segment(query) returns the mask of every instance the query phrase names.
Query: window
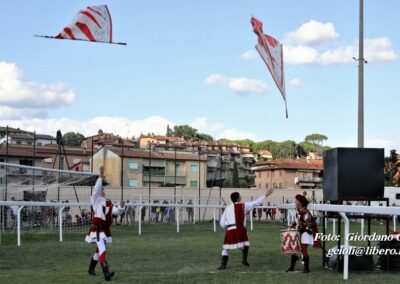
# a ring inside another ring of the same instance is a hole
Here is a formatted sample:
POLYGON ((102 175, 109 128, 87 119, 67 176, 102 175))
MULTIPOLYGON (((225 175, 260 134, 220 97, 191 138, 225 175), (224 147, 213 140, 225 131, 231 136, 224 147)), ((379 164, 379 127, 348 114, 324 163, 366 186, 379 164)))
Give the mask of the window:
POLYGON ((269 183, 266 183, 266 189, 269 189, 269 183))
POLYGON ((258 177, 261 178, 261 171, 258 172, 258 177))
POLYGON ((180 164, 176 164, 175 167, 176 174, 179 175, 180 171, 180 164))
POLYGON ((273 188, 276 189, 278 188, 276 183, 273 183, 273 188))
POLYGON ((129 179, 128 182, 129 186, 132 187, 137 187, 138 185, 137 179, 129 179))
POLYGON ((197 188, 198 184, 198 182, 196 181, 190 181, 190 188, 197 188))
POLYGON ((271 172, 267 171, 267 177, 269 177, 270 173, 271 172))
POLYGON ((198 165, 191 165, 190 168, 191 173, 198 173, 199 168, 198 165))
POLYGON ((138 170, 139 166, 138 168, 138 163, 136 162, 129 162, 129 169, 132 170, 138 170))
POLYGON ((274 171, 271 171, 271 177, 274 177, 274 171))
POLYGON ((396 194, 396 199, 400 199, 400 194, 396 194))
POLYGON ((279 175, 281 178, 282 174, 282 170, 280 170, 279 175))
POLYGON ((33 160, 21 159, 19 162, 20 165, 31 166, 33 166, 33 160))

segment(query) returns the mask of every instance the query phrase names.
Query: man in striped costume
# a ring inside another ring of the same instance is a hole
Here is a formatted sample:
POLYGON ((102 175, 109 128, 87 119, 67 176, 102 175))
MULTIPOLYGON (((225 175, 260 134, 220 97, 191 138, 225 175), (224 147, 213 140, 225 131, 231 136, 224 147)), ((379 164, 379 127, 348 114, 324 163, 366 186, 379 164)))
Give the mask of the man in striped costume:
POLYGON ((112 215, 119 215, 124 212, 113 206, 112 200, 106 199, 103 184, 103 179, 104 169, 101 165, 100 170, 100 176, 97 180, 91 197, 92 217, 92 224, 86 236, 85 241, 89 243, 96 243, 97 246, 96 251, 92 257, 91 260, 88 272, 91 275, 96 275, 95 268, 98 262, 100 262, 104 275, 106 281, 111 280, 115 273, 110 271, 109 266, 106 260, 106 244, 112 243, 112 240, 110 227, 112 223, 112 215))
POLYGON ((220 222, 221 227, 226 230, 222 253, 221 265, 217 269, 226 269, 228 261, 228 252, 232 249, 242 249, 243 256, 242 261, 243 265, 249 266, 247 259, 250 245, 245 224, 246 213, 250 212, 255 206, 262 206, 266 198, 272 194, 273 189, 269 189, 266 194, 251 202, 242 203, 240 194, 237 192, 232 193, 230 197, 233 203, 226 207, 221 217, 220 222))

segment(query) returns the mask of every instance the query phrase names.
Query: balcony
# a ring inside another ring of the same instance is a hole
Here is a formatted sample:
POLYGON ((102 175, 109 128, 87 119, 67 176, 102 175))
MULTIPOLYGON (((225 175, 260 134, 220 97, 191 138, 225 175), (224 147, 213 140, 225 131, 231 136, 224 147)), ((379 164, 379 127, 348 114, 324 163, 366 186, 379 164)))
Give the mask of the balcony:
MULTIPOLYGON (((175 180, 175 176, 156 175, 151 174, 151 178, 150 177, 148 173, 147 174, 143 173, 143 182, 149 182, 151 180, 151 182, 158 182, 166 184, 174 184, 175 180)), ((186 177, 184 176, 176 176, 176 184, 182 185, 186 185, 186 177)))
POLYGON ((218 165, 218 161, 216 160, 208 160, 207 163, 207 167, 212 168, 216 168, 218 165))
POLYGON ((305 184, 314 183, 322 183, 323 181, 324 180, 320 177, 313 177, 307 176, 303 177, 295 177, 294 181, 296 185, 301 183, 305 184))
POLYGON ((143 161, 143 166, 148 167, 150 166, 148 165, 151 165, 151 167, 166 167, 166 164, 164 160, 159 160, 153 159, 155 160, 150 160, 150 162, 149 164, 149 160, 148 159, 143 161))

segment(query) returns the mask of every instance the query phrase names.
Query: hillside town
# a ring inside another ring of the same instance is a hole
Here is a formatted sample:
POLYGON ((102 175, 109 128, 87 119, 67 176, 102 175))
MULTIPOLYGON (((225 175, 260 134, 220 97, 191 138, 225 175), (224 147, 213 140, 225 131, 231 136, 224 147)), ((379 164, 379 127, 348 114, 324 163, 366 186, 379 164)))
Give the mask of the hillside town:
POLYGON ((192 188, 227 187, 246 188, 305 189, 321 188, 323 167, 321 154, 309 151, 305 156, 299 156, 291 153, 287 156, 274 157, 271 151, 264 149, 258 151, 247 145, 220 140, 201 140, 193 141, 180 136, 150 134, 131 139, 125 138, 99 130, 97 134, 85 137, 79 134, 72 133, 72 138, 81 138, 76 141, 70 138, 71 132, 64 135, 60 141, 58 137, 46 134, 41 134, 11 127, 0 127, 0 162, 12 163, 22 165, 85 172, 92 172, 97 170, 100 164, 105 165, 105 177, 110 186, 117 187, 121 186, 134 188, 149 187, 173 187, 192 188))

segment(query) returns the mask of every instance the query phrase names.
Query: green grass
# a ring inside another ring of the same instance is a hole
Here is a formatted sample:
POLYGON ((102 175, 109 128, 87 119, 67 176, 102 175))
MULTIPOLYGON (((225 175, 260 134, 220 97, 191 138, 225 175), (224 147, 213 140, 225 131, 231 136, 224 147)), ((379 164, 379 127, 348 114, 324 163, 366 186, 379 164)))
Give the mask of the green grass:
MULTIPOLYGON (((117 283, 301 283, 342 283, 342 273, 323 269, 321 262, 321 250, 310 249, 311 263, 310 261, 311 274, 300 273, 302 266, 299 262, 297 266, 298 273, 286 273, 290 256, 280 253, 280 230, 284 228, 281 224, 255 224, 255 230, 249 233, 251 244, 249 257, 250 267, 241 266, 241 251, 231 251, 227 271, 215 270, 220 262, 220 252, 224 233, 220 230, 213 232, 211 223, 181 226, 181 233, 177 235, 175 225, 144 225, 142 237, 137 235, 137 228, 113 226, 113 244, 109 246, 109 254, 108 259, 116 275, 112 280, 117 283)), ((2 243, 0 247, 0 283, 103 283, 103 278, 100 266, 96 268, 97 276, 88 276, 87 270, 91 255, 96 246, 86 244, 83 240, 83 233, 65 233, 63 243, 58 242, 57 232, 44 234, 23 232, 21 248, 15 245, 15 233, 8 232, 2 235, 2 243)), ((398 282, 400 274, 376 272, 365 272, 361 273, 349 272, 349 283, 393 283, 398 282)), ((383 228, 375 224, 372 231, 383 232, 383 228)), ((354 225, 353 229, 359 231, 359 225, 354 225)))

